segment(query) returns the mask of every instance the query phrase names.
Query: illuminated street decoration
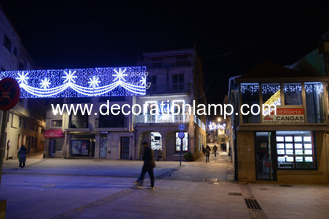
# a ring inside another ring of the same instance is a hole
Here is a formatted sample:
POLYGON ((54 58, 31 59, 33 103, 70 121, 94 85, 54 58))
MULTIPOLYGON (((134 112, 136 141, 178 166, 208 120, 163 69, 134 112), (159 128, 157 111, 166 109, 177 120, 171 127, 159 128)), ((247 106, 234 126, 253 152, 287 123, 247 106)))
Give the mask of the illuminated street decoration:
POLYGON ((226 129, 226 123, 220 123, 216 124, 214 123, 210 123, 208 126, 209 130, 219 129, 223 130, 226 129))
POLYGON ((254 93, 258 93, 259 91, 259 85, 254 85, 250 84, 252 85, 241 85, 241 91, 243 94, 248 91, 249 91, 252 96, 254 93))
POLYGON ((323 91, 323 84, 321 83, 316 83, 314 84, 305 84, 305 89, 306 93, 312 93, 313 91, 317 93, 322 93, 323 91))
POLYGON ((75 69, 45 70, 7 71, 1 73, 0 79, 7 78, 13 78, 17 80, 21 90, 21 98, 55 98, 66 97, 70 98, 79 97, 108 96, 121 96, 146 95, 146 67, 142 66, 135 66, 137 67, 99 68, 75 69))
POLYGON ((284 93, 291 92, 291 93, 295 93, 299 94, 302 90, 302 86, 300 85, 284 85, 283 89, 284 93))

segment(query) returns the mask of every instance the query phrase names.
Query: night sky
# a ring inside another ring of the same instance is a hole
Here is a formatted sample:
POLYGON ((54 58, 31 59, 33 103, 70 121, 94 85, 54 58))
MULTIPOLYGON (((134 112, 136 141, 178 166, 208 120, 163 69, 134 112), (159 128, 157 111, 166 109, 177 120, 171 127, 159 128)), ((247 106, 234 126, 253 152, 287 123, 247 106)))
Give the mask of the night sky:
POLYGON ((320 37, 329 27, 329 1, 264 1, 260 4, 247 1, 214 1, 210 2, 202 1, 153 1, 153 3, 144 3, 140 1, 63 1, 1 0, 1 5, 18 31, 27 50, 38 67, 49 68, 74 68, 136 65, 137 57, 144 52, 190 48, 195 45, 202 60, 206 81, 207 97, 208 103, 222 103, 228 88, 228 77, 243 74, 265 61, 270 61, 280 65, 290 65, 317 47, 320 37))

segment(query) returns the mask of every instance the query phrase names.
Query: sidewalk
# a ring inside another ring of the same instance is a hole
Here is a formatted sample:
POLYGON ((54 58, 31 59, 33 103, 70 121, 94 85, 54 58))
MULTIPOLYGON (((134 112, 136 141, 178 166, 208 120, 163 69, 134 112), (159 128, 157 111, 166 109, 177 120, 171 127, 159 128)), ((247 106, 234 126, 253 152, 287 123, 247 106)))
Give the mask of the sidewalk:
MULTIPOLYGON (((156 162, 155 175, 155 190, 135 189, 131 182, 136 180, 141 170, 142 161, 107 160, 49 159, 28 159, 27 169, 17 169, 17 162, 11 161, 4 161, 3 178, 0 197, 7 200, 7 218, 131 218, 326 218, 329 212, 329 186, 302 186, 284 187, 274 184, 239 184, 232 181, 233 173, 232 164, 226 152, 221 152, 217 157, 211 156, 209 164, 205 162, 205 156, 194 162, 183 162, 180 168, 178 162, 156 162), (252 210, 248 209, 244 199, 255 198, 263 210, 252 210)), ((144 184, 148 184, 148 175, 144 184)))

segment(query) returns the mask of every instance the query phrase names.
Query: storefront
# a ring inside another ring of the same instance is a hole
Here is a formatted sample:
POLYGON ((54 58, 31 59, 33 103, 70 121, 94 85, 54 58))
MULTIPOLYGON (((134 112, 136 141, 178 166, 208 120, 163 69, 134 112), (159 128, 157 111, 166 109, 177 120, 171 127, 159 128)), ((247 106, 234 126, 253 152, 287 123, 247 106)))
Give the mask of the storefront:
POLYGON ((70 147, 70 153, 71 157, 95 157, 95 135, 73 135, 71 136, 70 147))
POLYGON ((275 181, 279 183, 328 184, 328 144, 326 134, 328 130, 327 83, 327 79, 323 77, 306 77, 306 75, 296 71, 272 64, 265 63, 252 71, 236 79, 237 86, 238 105, 239 115, 233 117, 237 124, 233 129, 235 138, 234 153, 236 153, 236 178, 242 182, 269 181, 275 181), (280 71, 282 78, 275 77, 280 71))
POLYGON ((44 136, 48 142, 47 144, 48 146, 48 151, 47 149, 48 154, 47 157, 62 157, 64 141, 64 138, 65 136, 62 130, 63 129, 49 129, 44 132, 44 136))

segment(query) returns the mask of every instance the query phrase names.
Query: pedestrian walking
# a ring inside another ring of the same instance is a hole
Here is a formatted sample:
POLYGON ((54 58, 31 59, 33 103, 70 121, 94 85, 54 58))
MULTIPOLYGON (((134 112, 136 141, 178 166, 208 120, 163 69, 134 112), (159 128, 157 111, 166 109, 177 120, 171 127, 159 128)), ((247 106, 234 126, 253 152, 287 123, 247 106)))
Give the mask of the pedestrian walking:
POLYGON ((157 167, 156 166, 155 163, 153 150, 149 147, 147 142, 143 142, 142 144, 144 148, 143 161, 144 161, 141 173, 137 180, 138 181, 132 182, 138 186, 135 187, 140 188, 144 187, 143 186, 144 177, 147 171, 149 173, 151 184, 149 188, 149 189, 154 190, 154 175, 153 168, 157 167))
POLYGON ((205 156, 205 149, 203 143, 202 145, 202 151, 205 156))
POLYGON ((23 144, 19 150, 18 150, 17 154, 19 161, 19 167, 21 168, 25 168, 26 156, 27 153, 28 155, 28 152, 25 146, 23 144))
POLYGON ((210 151, 210 147, 206 147, 205 153, 206 157, 206 162, 209 162, 210 151))
POLYGON ((206 151, 208 149, 210 152, 211 150, 209 146, 208 144, 206 147, 206 151))
POLYGON ((161 159, 162 161, 163 151, 160 149, 159 149, 157 157, 157 161, 159 161, 161 159))
POLYGON ((214 145, 213 150, 216 158, 217 151, 218 149, 216 145, 214 145))

